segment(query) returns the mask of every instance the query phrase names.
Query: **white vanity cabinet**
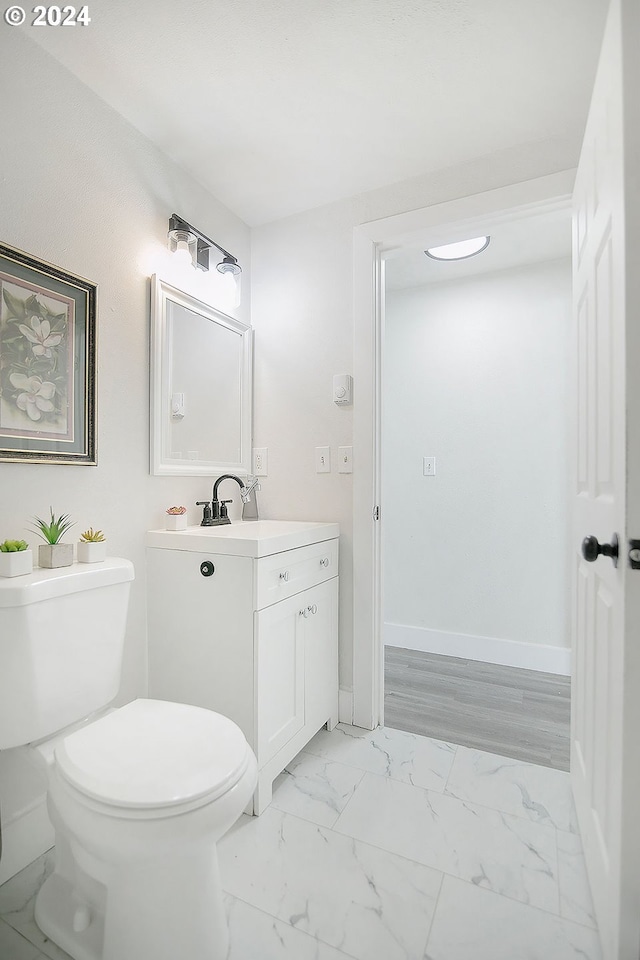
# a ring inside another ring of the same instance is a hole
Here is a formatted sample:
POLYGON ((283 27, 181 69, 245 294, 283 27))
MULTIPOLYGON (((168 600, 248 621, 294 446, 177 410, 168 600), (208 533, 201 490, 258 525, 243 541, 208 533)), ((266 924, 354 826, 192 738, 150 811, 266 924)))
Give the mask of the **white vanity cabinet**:
POLYGON ((336 524, 259 521, 216 528, 191 528, 182 532, 152 531, 147 534, 149 661, 149 697, 201 705, 229 716, 240 726, 257 756, 259 772, 253 812, 260 815, 271 799, 272 781, 324 723, 331 729, 337 721, 338 677, 338 528, 336 524))

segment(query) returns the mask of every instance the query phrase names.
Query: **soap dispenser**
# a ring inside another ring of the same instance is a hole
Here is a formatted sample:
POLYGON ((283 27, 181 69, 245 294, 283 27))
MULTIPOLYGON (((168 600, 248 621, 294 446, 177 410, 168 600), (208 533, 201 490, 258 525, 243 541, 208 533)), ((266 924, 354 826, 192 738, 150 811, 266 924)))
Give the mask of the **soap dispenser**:
POLYGON ((257 492, 260 488, 260 483, 258 478, 248 480, 245 486, 245 495, 243 496, 242 521, 257 521, 259 518, 257 498, 257 492))

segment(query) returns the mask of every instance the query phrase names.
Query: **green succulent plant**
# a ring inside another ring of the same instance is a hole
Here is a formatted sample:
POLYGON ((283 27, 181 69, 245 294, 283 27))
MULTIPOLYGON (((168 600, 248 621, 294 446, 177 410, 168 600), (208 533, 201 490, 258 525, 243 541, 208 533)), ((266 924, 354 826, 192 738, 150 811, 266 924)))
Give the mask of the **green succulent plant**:
POLYGON ((63 536, 74 523, 70 520, 68 515, 62 514, 56 518, 51 507, 50 508, 51 517, 49 522, 43 520, 37 517, 33 518, 35 522, 36 526, 35 532, 44 539, 45 543, 56 544, 60 542, 63 536))
POLYGON ((80 536, 80 542, 101 542, 105 540, 105 538, 101 530, 95 531, 90 527, 87 531, 83 532, 80 536))
POLYGON ((6 540, 2 543, 0 543, 0 552, 5 553, 21 552, 27 550, 29 545, 23 540, 6 540))

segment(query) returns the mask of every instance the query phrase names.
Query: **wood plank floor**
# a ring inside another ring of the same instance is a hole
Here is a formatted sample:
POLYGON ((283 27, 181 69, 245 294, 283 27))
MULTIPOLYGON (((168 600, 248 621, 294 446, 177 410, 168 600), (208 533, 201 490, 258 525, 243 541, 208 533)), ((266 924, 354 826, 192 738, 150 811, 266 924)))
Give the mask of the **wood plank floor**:
POLYGON ((569 770, 570 681, 568 677, 391 647, 385 647, 385 725, 391 727, 563 770, 569 770))

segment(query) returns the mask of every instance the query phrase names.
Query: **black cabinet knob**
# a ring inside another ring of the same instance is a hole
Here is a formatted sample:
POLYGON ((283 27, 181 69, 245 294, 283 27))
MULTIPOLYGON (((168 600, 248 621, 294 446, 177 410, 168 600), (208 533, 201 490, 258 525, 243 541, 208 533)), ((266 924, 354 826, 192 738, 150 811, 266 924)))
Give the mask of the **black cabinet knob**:
POLYGON ((617 566, 619 551, 619 543, 617 534, 612 534, 611 543, 600 544, 596 537, 592 535, 585 537, 582 543, 581 550, 583 558, 589 562, 594 562, 601 555, 611 558, 614 566, 617 566))
POLYGON ((214 563, 208 560, 207 560, 200 563, 200 570, 201 574, 205 577, 209 577, 213 575, 215 571, 214 563))

